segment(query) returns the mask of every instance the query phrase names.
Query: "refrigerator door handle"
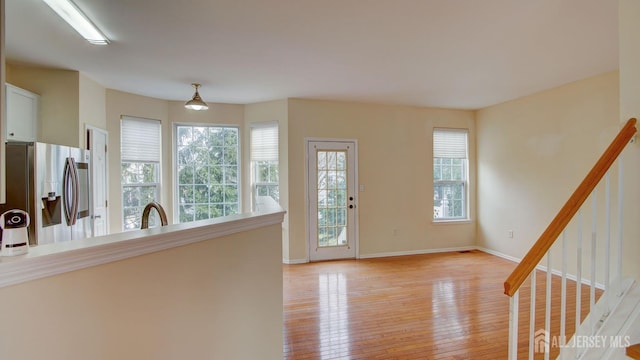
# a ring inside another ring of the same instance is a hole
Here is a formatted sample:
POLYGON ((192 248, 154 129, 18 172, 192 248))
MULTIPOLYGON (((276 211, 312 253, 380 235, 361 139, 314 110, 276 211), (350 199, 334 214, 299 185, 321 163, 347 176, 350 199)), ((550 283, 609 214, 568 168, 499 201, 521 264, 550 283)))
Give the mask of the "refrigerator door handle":
POLYGON ((68 191, 69 193, 69 185, 71 173, 71 168, 69 159, 68 157, 65 161, 63 176, 63 207, 65 218, 67 225, 71 225, 71 206, 68 191))
POLYGON ((63 178, 63 205, 66 221, 69 226, 75 225, 77 219, 78 199, 78 177, 74 158, 68 157, 65 162, 63 178))
POLYGON ((79 178, 76 163, 74 157, 69 157, 72 173, 72 192, 73 196, 72 205, 72 221, 71 225, 75 225, 77 221, 78 217, 79 199, 79 178))

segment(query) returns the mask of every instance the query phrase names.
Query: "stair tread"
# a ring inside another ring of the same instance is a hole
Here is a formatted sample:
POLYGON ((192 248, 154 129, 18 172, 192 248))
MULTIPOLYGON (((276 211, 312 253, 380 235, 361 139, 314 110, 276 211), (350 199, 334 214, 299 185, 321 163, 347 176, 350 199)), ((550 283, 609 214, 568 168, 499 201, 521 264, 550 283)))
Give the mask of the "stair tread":
POLYGON ((634 359, 640 359, 640 344, 635 344, 626 348, 626 355, 634 359))

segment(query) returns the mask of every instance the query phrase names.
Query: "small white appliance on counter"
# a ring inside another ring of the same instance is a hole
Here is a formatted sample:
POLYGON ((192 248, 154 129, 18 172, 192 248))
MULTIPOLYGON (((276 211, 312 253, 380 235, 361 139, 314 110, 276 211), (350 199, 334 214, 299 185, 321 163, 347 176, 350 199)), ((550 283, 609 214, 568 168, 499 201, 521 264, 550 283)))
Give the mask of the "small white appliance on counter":
POLYGON ((0 241, 0 256, 11 256, 24 254, 28 252, 28 244, 29 240, 28 231, 28 227, 30 223, 30 218, 28 213, 19 209, 14 209, 4 212, 0 217, 0 227, 2 230, 2 237, 0 241))

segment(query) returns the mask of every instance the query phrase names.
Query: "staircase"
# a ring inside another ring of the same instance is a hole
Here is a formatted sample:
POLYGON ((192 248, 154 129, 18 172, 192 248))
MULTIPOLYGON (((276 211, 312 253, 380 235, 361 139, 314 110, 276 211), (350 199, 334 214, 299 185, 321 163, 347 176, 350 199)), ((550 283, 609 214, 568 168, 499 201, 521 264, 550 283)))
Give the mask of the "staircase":
POLYGON ((640 359, 640 285, 634 279, 624 279, 622 274, 624 202, 623 188, 624 172, 623 150, 636 134, 636 119, 629 119, 597 162, 536 242, 504 283, 505 293, 510 297, 509 322, 509 358, 548 359, 555 357, 562 359, 625 359, 627 355, 640 359), (612 181, 617 181, 617 189, 612 190, 612 181), (536 279, 537 273, 544 275, 544 279, 536 279), (551 287, 559 282, 561 286, 551 287), (521 289, 525 296, 521 298, 521 289))
POLYGON ((627 356, 633 359, 640 359, 640 344, 637 344, 627 347, 626 352, 626 356, 627 356))
MULTIPOLYGON (((596 311, 596 318, 602 319, 602 325, 594 335, 582 335, 586 339, 592 338, 601 339, 602 346, 587 346, 585 350, 572 344, 561 352, 561 359, 591 359, 595 360, 606 359, 626 359, 625 352, 634 344, 640 342, 640 306, 640 284, 634 281, 629 280, 623 285, 624 291, 623 296, 618 296, 617 291, 611 291, 609 295, 616 298, 610 301, 620 300, 613 307, 610 313, 605 316, 600 310, 603 306, 597 306, 596 311)), ((583 328, 580 334, 588 334, 588 329, 583 328)), ((589 317, 583 322, 588 323, 589 317)))

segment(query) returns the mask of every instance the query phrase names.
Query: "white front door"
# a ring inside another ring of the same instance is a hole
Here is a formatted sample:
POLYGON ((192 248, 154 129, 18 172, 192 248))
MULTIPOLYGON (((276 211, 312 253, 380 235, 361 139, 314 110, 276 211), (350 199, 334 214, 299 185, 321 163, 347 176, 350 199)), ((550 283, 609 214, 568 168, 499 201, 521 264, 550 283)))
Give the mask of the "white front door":
POLYGON ((356 168, 357 143, 353 141, 325 141, 307 140, 308 175, 308 197, 309 229, 308 233, 309 257, 311 261, 351 258, 355 258, 357 243, 357 212, 356 183, 357 177, 356 168))
POLYGON ((107 151, 108 133, 104 130, 92 127, 87 127, 88 142, 87 146, 90 151, 92 200, 92 235, 97 236, 106 235, 108 232, 108 189, 107 182, 108 176, 107 167, 108 163, 107 156, 107 151))

